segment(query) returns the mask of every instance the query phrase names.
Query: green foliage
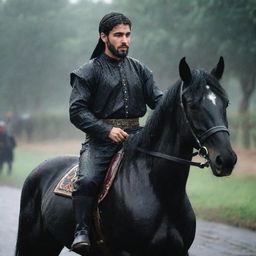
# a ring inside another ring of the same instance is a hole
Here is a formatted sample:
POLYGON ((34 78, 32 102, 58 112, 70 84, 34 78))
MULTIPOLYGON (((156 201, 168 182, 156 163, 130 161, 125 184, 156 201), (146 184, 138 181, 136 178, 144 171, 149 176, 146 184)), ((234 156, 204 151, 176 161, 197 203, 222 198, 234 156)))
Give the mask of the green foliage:
MULTIPOLYGON (((1 97, 0 106, 2 115, 7 111, 11 111, 16 114, 20 114, 24 112, 35 112, 61 105, 65 99, 68 104, 68 96, 70 92, 69 81, 69 72, 87 60, 90 55, 97 40, 97 32, 98 20, 109 7, 108 5, 101 3, 95 4, 89 1, 81 1, 80 4, 74 5, 70 4, 68 0, 59 0, 55 1, 45 0, 36 1, 30 0, 9 0, 4 2, 0 2, 0 32, 1 36, 0 41, 0 66, 1 70, 0 83, 0 89, 1 97), (96 16, 95 14, 99 6, 101 7, 96 16)), ((66 111, 67 107, 66 105, 62 111, 66 111)))
POLYGON ((8 88, 6 97, 3 99, 5 104, 12 108, 13 112, 20 112, 20 106, 26 109, 32 108, 34 111, 45 105, 43 102, 45 99, 45 94, 49 93, 55 81, 55 76, 56 68, 54 71, 53 66, 58 66, 57 60, 59 56, 58 47, 58 42, 63 40, 66 36, 62 28, 63 24, 59 23, 55 13, 65 1, 54 1, 54 5, 51 1, 32 1, 24 0, 20 1, 10 0, 4 3, 2 20, 4 20, 1 33, 5 39, 1 48, 4 49, 0 64, 3 73, 1 85, 8 88), (12 106, 9 105, 12 101, 12 106))
POLYGON ((239 176, 231 175, 230 177, 218 178, 214 176, 208 171, 203 171, 193 168, 190 172, 187 189, 193 206, 198 214, 202 217, 208 219, 214 219, 230 223, 234 225, 239 225, 256 229, 256 194, 255 190, 256 180, 256 176, 239 176))
MULTIPOLYGON (((225 1, 218 0, 206 2, 201 0, 197 1, 201 4, 200 11, 204 12, 204 21, 202 24, 202 28, 204 29, 206 38, 202 41, 206 42, 207 38, 209 39, 209 33, 211 33, 217 44, 215 47, 219 53, 225 55, 228 59, 230 69, 234 71, 233 75, 241 76, 243 74, 248 76, 255 71, 254 67, 256 63, 256 33, 255 35, 256 28, 255 17, 252 16, 255 15, 256 1, 244 0, 235 1, 231 0, 225 1)), ((209 40, 207 42, 212 43, 209 40)))
POLYGON ((253 148, 256 148, 256 117, 255 113, 251 114, 247 114, 231 113, 233 114, 229 114, 229 127, 231 138, 231 139, 233 146, 240 147, 243 145, 242 137, 243 129, 243 124, 248 120, 248 124, 247 131, 250 137, 250 140, 253 148))

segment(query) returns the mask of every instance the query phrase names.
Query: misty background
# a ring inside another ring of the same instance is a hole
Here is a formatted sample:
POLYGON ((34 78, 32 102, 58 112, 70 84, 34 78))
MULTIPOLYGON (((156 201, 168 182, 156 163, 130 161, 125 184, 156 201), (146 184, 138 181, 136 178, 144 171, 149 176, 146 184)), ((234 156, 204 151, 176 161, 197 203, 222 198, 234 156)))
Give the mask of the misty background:
POLYGON ((54 138, 73 138, 81 136, 81 132, 70 124, 68 112, 71 87, 69 83, 69 73, 82 64, 88 61, 98 40, 98 23, 106 13, 113 11, 122 12, 130 18, 133 24, 132 31, 132 43, 129 54, 145 63, 153 72, 158 86, 164 90, 170 86, 179 78, 178 71, 178 65, 181 58, 185 56, 191 68, 203 68, 210 71, 217 63, 221 55, 225 60, 225 72, 221 83, 229 94, 230 102, 228 113, 233 143, 248 148, 256 147, 256 90, 256 0, 250 0, 189 0, 114 0, 110 1, 76 0, 0 0, 0 119, 11 123, 12 131, 16 136, 27 136, 24 123, 29 123, 30 129, 28 139, 35 140, 54 138))

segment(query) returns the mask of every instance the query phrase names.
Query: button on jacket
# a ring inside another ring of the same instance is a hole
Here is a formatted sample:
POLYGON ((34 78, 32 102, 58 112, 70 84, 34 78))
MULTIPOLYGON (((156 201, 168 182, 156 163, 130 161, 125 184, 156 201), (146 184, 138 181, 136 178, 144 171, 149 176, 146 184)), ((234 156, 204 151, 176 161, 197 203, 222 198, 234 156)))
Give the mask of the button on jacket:
POLYGON ((75 126, 90 136, 105 140, 113 126, 104 121, 104 119, 113 119, 136 118, 142 117, 146 112, 146 104, 153 110, 163 94, 156 86, 153 77, 152 72, 144 65, 134 58, 128 57, 118 60, 112 58, 103 53, 102 55, 90 61, 71 73, 71 82, 72 90, 70 98, 70 120, 75 126))

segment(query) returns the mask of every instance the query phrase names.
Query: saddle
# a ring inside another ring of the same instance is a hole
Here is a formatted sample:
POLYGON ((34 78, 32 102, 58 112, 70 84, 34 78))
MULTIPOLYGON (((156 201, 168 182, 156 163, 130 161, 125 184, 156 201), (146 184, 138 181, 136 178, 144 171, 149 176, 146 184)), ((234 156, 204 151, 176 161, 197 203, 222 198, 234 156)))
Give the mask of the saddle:
MULTIPOLYGON (((98 203, 100 203, 106 196, 114 180, 119 168, 121 161, 123 157, 123 148, 117 152, 113 157, 111 161, 108 169, 101 189, 98 198, 98 203)), ((78 164, 76 164, 76 165, 69 169, 61 179, 56 186, 53 193, 63 196, 72 198, 73 186, 77 179, 78 164)))
MULTIPOLYGON (((99 204, 106 196, 117 174, 123 158, 124 152, 123 148, 115 154, 111 161, 108 169, 101 189, 98 198, 98 203, 93 213, 93 222, 94 226, 93 230, 94 236, 96 240, 97 245, 105 252, 108 250, 106 245, 104 241, 104 238, 101 226, 101 220, 99 208, 99 204)), ((72 196, 73 186, 76 181, 78 177, 77 176, 78 164, 68 170, 58 183, 54 189, 54 193, 58 195, 71 198, 72 196)))

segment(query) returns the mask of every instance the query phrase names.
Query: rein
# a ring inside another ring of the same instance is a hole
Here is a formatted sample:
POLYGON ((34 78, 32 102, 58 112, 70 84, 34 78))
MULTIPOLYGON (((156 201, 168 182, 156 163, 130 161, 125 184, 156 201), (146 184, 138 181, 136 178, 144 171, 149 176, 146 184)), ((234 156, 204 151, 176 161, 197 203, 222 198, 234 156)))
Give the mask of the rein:
POLYGON ((192 157, 198 155, 199 155, 207 160, 203 163, 195 162, 181 158, 169 155, 159 152, 146 150, 140 147, 137 148, 137 150, 143 153, 156 157, 162 158, 171 161, 186 165, 190 165, 195 166, 201 168, 209 167, 210 163, 209 155, 208 150, 205 146, 201 146, 209 137, 218 132, 227 132, 229 135, 229 132, 226 126, 215 126, 210 128, 201 134, 197 136, 192 127, 187 116, 184 105, 182 99, 183 94, 187 91, 185 90, 187 89, 183 90, 183 86, 184 82, 182 82, 180 92, 180 104, 183 116, 187 125, 188 125, 190 131, 196 142, 198 147, 198 151, 192 154, 192 157))
MULTIPOLYGON (((137 150, 143 153, 156 157, 175 162, 186 165, 190 165, 195 166, 201 168, 209 167, 209 161, 207 158, 207 161, 203 163, 195 162, 184 159, 169 155, 159 152, 153 151, 149 151, 139 147, 137 150)), ((199 152, 197 152, 192 156, 198 155, 202 156, 199 152)), ((205 148, 204 146, 205 150, 207 150, 206 147, 205 148)), ((204 157, 206 158, 206 156, 203 156, 204 157)))

